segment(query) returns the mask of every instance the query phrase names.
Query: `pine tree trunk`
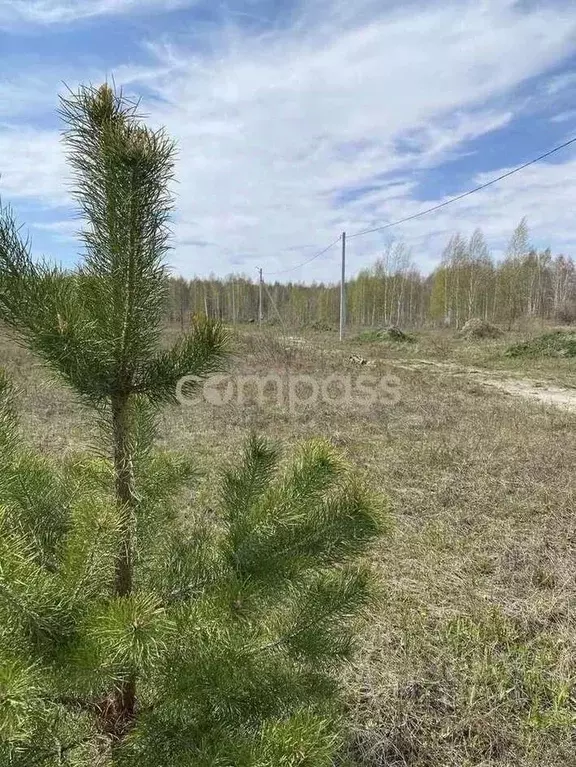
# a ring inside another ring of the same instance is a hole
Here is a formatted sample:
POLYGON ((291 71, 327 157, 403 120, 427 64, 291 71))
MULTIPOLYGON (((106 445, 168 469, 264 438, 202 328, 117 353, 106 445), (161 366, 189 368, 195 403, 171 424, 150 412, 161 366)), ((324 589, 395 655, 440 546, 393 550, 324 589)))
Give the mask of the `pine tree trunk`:
POLYGON ((133 463, 130 445, 129 400, 126 395, 121 395, 112 398, 112 416, 114 451, 114 463, 117 503, 122 522, 122 543, 117 557, 116 566, 115 589, 117 596, 125 596, 132 593, 133 564, 134 530, 134 508, 136 503, 135 484, 133 463))
MULTIPOLYGON (((135 507, 137 502, 132 452, 130 444, 129 397, 124 394, 112 398, 112 418, 114 449, 114 465, 116 489, 116 499, 121 521, 121 541, 115 565, 115 594, 119 597, 128 597, 133 591, 134 550, 135 544, 135 507)), ((112 732, 117 738, 121 738, 129 728, 135 714, 136 694, 136 680, 131 674, 120 686, 114 694, 114 702, 111 708, 109 725, 112 732)))

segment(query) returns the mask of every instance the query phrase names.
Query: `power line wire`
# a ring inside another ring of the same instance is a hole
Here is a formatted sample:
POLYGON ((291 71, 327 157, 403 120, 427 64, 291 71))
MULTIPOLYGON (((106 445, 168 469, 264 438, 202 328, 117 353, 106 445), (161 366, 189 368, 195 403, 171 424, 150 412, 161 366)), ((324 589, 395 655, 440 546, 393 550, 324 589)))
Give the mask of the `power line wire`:
POLYGON ((321 251, 305 261, 295 266, 291 267, 287 269, 274 272, 266 272, 266 276, 274 276, 291 272, 296 270, 308 264, 322 256, 341 240, 341 236, 340 236, 325 248, 321 251))
POLYGON ((576 136, 568 141, 529 161, 497 177, 466 192, 452 198, 442 203, 415 214, 393 222, 371 229, 364 230, 354 234, 348 235, 348 239, 353 239, 390 228, 413 220, 425 215, 443 208, 497 183, 502 180, 511 176, 567 147, 572 144, 576 143, 576 136))
MULTIPOLYGON (((485 189, 535 164, 576 142, 576 136, 531 160, 489 181, 439 204, 414 214, 387 224, 348 235, 349 240, 388 229, 393 227, 416 219, 445 207, 485 189)), ((290 273, 314 261, 322 256, 341 240, 341 235, 325 248, 310 258, 292 267, 274 272, 265 272, 268 277, 290 273)), ((302 245, 302 249, 314 246, 302 245)))

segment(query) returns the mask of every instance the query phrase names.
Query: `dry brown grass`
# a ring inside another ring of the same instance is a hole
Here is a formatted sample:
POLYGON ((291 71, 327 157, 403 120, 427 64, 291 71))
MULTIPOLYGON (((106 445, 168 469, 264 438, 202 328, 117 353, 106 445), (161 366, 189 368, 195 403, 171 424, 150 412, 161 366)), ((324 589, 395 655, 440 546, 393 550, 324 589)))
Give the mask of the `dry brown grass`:
MULTIPOLYGON (((391 372, 401 377, 401 400, 394 406, 382 404, 367 411, 358 405, 334 407, 324 403, 291 414, 274 402, 213 407, 200 400, 190 407, 168 409, 162 420, 163 443, 195 454, 206 476, 200 494, 209 497, 217 465, 236 454, 248 430, 256 430, 288 444, 308 435, 326 435, 342 446, 374 486, 390 497, 394 532, 374 555, 374 564, 381 575, 382 601, 361 641, 360 653, 345 679, 350 747, 343 763, 364 767, 387 765, 417 767, 568 767, 576 762, 576 638, 574 610, 576 595, 576 530, 574 519, 576 480, 576 416, 519 400, 451 376, 443 369, 403 370, 388 367, 385 359, 407 355, 491 365, 505 342, 487 342, 471 348, 447 335, 431 334, 412 348, 399 352, 378 347, 378 373, 391 372)), ((88 439, 77 407, 23 352, 4 342, 2 357, 21 385, 25 424, 35 443, 55 453, 85 445, 88 439)), ((353 350, 367 357, 367 347, 339 349, 330 336, 316 335, 287 349, 284 341, 252 331, 239 336, 235 373, 307 374, 322 380, 332 372, 357 372, 345 362, 353 350)), ((575 368, 565 365, 561 372, 567 381, 575 368)), ((549 360, 544 371, 553 378, 554 369, 549 360)), ((515 372, 533 371, 524 365, 515 372)))
MULTIPOLYGON (((392 360, 397 359, 421 359, 453 363, 466 367, 477 367, 489 371, 504 373, 520 377, 540 378, 556 384, 571 386, 576 385, 576 358, 536 358, 528 360, 524 358, 511 358, 504 353, 513 344, 534 338, 551 329, 536 325, 523 331, 506 332, 500 338, 479 340, 462 337, 454 331, 440 330, 429 330, 413 332, 415 343, 403 345, 378 343, 363 346, 363 353, 372 357, 392 360)), ((333 337, 323 336, 324 342, 334 345, 333 337)), ((347 343, 354 347, 354 340, 347 343)))

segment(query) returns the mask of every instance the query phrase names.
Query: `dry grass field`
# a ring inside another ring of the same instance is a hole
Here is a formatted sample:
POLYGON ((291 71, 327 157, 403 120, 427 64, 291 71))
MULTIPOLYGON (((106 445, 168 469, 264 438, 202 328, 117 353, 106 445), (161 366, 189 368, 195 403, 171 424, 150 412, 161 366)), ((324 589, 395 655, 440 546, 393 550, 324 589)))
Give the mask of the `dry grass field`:
MULTIPOLYGON (((318 401, 290 409, 270 396, 259 402, 249 399, 217 407, 198 398, 189 405, 167 410, 162 420, 161 442, 170 448, 193 452, 203 473, 197 500, 210 497, 214 474, 223 462, 234 457, 247 433, 252 430, 271 436, 287 446, 304 437, 323 434, 342 447, 373 487, 390 498, 390 530, 373 559, 381 578, 381 599, 370 620, 355 663, 346 676, 349 745, 342 764, 369 767, 385 765, 419 767, 567 767, 576 763, 576 413, 506 392, 486 383, 486 377, 536 380, 539 385, 572 386, 576 381, 574 360, 510 360, 502 353, 512 338, 470 344, 441 333, 421 334, 415 344, 367 344, 348 340, 342 347, 327 333, 286 341, 275 332, 246 329, 237 333, 232 375, 310 376, 320 384, 330 376, 396 376, 397 385, 395 401, 385 398, 368 408, 354 398, 349 403, 318 401), (348 361, 356 353, 372 363, 364 368, 348 361), (484 376, 465 372, 469 368, 483 371, 484 376)), ((28 354, 3 338, 0 347, 3 363, 19 384, 24 426, 34 444, 54 454, 86 448, 91 439, 75 402, 28 354)))

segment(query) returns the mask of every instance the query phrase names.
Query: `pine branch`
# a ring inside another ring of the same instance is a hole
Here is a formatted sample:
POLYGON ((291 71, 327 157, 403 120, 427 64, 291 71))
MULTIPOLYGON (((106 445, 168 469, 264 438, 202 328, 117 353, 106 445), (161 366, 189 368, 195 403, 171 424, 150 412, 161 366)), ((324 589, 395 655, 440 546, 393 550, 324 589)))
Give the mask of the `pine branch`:
POLYGON ((311 568, 317 568, 345 561, 362 553, 382 531, 383 511, 372 497, 349 478, 349 471, 328 443, 315 440, 304 445, 293 463, 277 483, 272 483, 275 455, 261 444, 249 444, 242 468, 238 474, 228 474, 225 479, 224 513, 228 519, 230 558, 239 578, 257 580, 271 589, 311 568), (258 462, 259 450, 264 457, 262 465, 258 462), (253 497, 252 486, 259 492, 253 497))
POLYGON ((6 375, 4 371, 0 369, 0 454, 3 460, 11 461, 16 447, 18 436, 17 430, 18 426, 18 418, 15 407, 15 390, 13 384, 6 375))
POLYGON ((177 402, 177 386, 180 380, 187 376, 194 376, 200 379, 206 379, 209 375, 223 370, 229 356, 230 336, 221 323, 201 318, 193 324, 192 331, 181 339, 170 350, 157 353, 141 371, 135 383, 134 391, 140 394, 145 394, 150 400, 159 404, 177 402))
MULTIPOLYGON (((366 605, 370 600, 371 577, 369 571, 356 569, 334 573, 329 578, 327 574, 321 574, 304 593, 297 592, 297 614, 292 620, 293 627, 277 639, 258 648, 254 652, 266 652, 291 645, 296 640, 312 632, 314 644, 321 644, 328 626, 328 636, 335 626, 335 619, 346 614, 357 614, 359 608, 366 605)), ((304 642, 299 649, 305 659, 318 662, 322 656, 326 658, 330 656, 327 646, 323 648, 323 652, 317 657, 316 653, 310 653, 310 643, 304 642)), ((333 637, 330 642, 334 644, 333 637)))
POLYGON ((34 758, 30 761, 28 756, 26 756, 26 767, 34 767, 42 764, 53 758, 58 758, 60 763, 63 763, 62 760, 67 757, 70 753, 87 744, 92 740, 93 736, 91 735, 84 738, 76 740, 68 744, 64 745, 60 744, 54 750, 44 749, 40 754, 36 754, 34 758))

